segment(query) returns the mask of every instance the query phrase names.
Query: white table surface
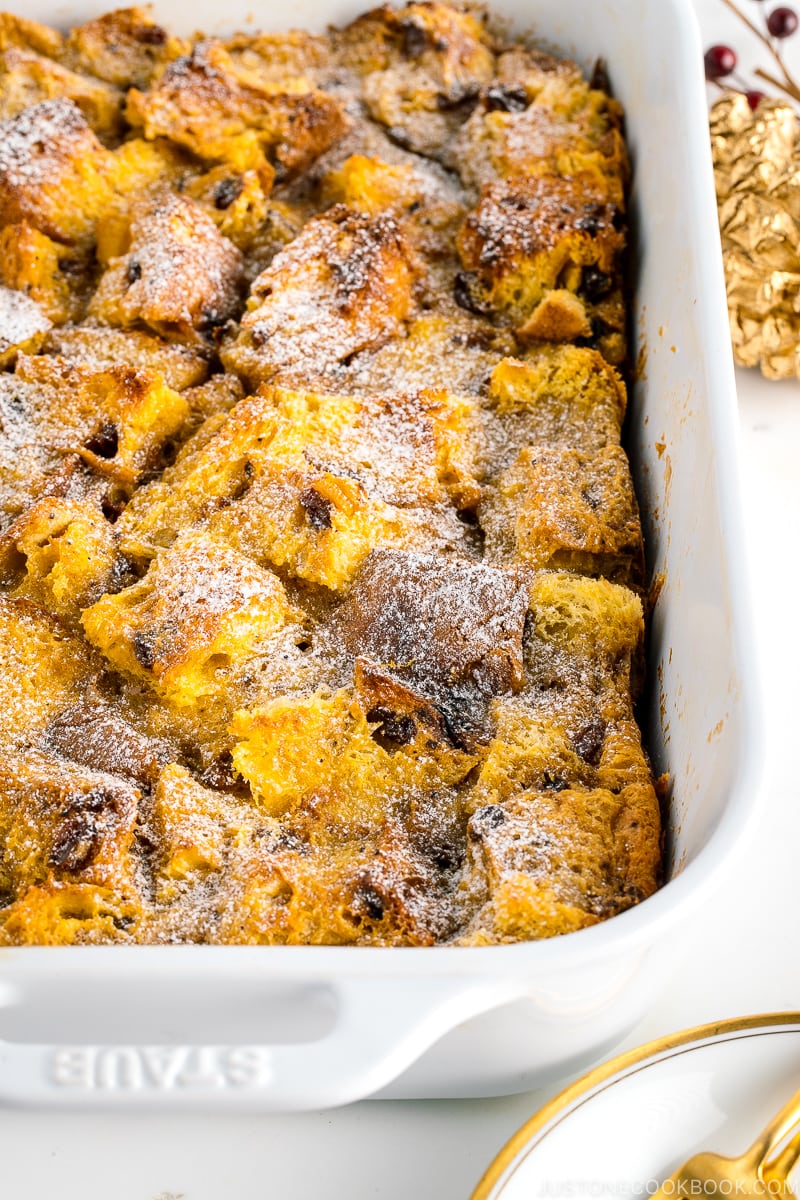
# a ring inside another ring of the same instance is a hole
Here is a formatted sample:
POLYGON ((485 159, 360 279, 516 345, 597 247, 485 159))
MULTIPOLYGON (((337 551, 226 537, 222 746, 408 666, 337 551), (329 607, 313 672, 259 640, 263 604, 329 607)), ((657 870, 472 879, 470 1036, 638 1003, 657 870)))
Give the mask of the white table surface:
MULTIPOLYGON (((509 1137, 560 1085, 516 1097, 466 1102, 373 1102, 305 1116, 260 1118, 126 1118, 0 1113, 0 1200, 226 1200, 408 1200, 466 1200, 486 1165, 509 1137)), ((800 784, 793 754, 800 743, 797 691, 800 686, 800 633, 798 626, 800 574, 800 383, 766 383, 754 372, 738 372, 744 487, 760 649, 763 660, 770 745, 767 812, 743 869, 727 881, 687 936, 684 961, 667 993, 619 1048, 624 1048, 683 1027, 728 1016, 800 1007, 800 965, 797 958, 797 849, 800 844, 800 784)), ((696 0, 707 41, 729 40, 743 49, 747 39, 717 0, 696 0)), ((741 0, 752 16, 757 5, 741 0)))

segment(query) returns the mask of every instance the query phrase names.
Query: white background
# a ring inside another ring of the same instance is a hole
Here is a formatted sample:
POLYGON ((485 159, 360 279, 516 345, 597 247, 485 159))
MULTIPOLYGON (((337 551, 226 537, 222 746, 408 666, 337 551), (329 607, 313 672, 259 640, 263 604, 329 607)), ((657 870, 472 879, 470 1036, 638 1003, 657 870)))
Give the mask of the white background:
MULTIPOLYGON (((514 1131, 559 1087, 515 1097, 471 1102, 374 1102, 306 1116, 261 1118, 106 1118, 0 1112, 0 1200, 169 1200, 182 1195, 188 1200, 367 1200, 368 1196, 391 1200, 466 1200, 486 1165, 514 1131)), ((800 546, 800 383, 769 384, 752 372, 739 372, 744 487, 760 649, 764 665, 770 746, 769 801, 765 820, 754 839, 745 867, 730 879, 691 929, 682 966, 661 1001, 623 1044, 628 1047, 679 1028, 727 1016, 800 1007, 800 966, 798 962, 797 848, 800 844, 800 789, 797 766, 800 714, 800 546)), ((719 0, 696 0, 706 42, 729 41, 747 54, 748 38, 719 0)), ((751 17, 759 16, 756 0, 739 0, 751 17)), ((800 35, 792 56, 800 63, 800 35)))

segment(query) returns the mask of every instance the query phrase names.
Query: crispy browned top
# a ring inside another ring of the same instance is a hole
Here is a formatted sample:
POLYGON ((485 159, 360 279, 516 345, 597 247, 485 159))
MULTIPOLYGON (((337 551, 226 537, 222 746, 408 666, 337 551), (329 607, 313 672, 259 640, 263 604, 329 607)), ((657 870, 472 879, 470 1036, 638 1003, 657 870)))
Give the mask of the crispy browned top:
POLYGON ((185 40, 160 26, 146 7, 113 11, 63 34, 7 13, 0 20, 0 943, 215 942, 410 945, 483 944, 549 936, 592 924, 646 898, 657 885, 660 859, 659 807, 633 709, 641 685, 643 548, 636 498, 620 436, 625 410, 626 310, 622 279, 628 168, 618 104, 568 61, 507 39, 477 14, 445 2, 376 7, 342 29, 185 40))

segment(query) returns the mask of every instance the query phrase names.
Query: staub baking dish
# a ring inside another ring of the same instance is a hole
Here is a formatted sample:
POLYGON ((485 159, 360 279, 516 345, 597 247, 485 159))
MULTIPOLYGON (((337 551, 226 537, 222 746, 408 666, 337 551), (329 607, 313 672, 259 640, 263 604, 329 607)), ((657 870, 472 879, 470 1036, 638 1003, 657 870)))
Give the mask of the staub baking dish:
MULTIPOLYGON (((606 923, 550 941, 497 947, 412 949, 203 947, 31 948, 0 951, 0 1098, 7 1103, 296 1110, 344 1103, 366 1096, 475 1096, 522 1090, 598 1056, 637 1021, 667 982, 687 924, 744 844, 755 813, 762 758, 757 681, 743 566, 736 472, 736 407, 708 147, 699 40, 689 0, 495 0, 494 11, 520 35, 529 31, 588 65, 605 57, 615 91, 627 110, 627 132, 635 167, 636 295, 634 318, 641 368, 632 401, 628 437, 649 543, 651 571, 661 586, 652 624, 647 738, 656 769, 671 775, 667 884, 657 895, 606 923)), ((155 15, 180 32, 297 26, 316 29, 351 18, 365 6, 360 0, 296 0, 290 11, 275 5, 199 0, 189 6, 162 0, 155 15)), ((67 27, 104 11, 106 0, 52 5, 30 0, 23 15, 67 27)))

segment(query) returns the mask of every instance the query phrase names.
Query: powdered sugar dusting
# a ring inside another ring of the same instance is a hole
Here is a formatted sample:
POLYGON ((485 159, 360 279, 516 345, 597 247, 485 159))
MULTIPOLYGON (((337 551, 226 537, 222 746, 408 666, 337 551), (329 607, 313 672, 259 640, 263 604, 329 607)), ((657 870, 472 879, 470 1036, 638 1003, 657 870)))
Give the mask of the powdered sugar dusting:
POLYGON ((43 334, 51 328, 51 323, 36 302, 25 294, 5 287, 0 286, 0 354, 24 343, 33 338, 38 334, 43 334))
MULTIPOLYGON (((618 438, 622 385, 601 372, 579 385, 567 357, 526 344, 486 301, 497 269, 579 237, 620 236, 616 202, 623 165, 612 117, 573 65, 495 41, 471 13, 436 3, 377 10, 330 37, 200 39, 186 50, 160 29, 130 47, 129 17, 108 14, 138 85, 127 94, 124 154, 102 147, 70 99, 45 100, 0 125, 0 222, 32 224, 50 266, 8 258, 15 290, 0 287, 0 354, 26 344, 13 373, 0 374, 0 560, 0 733, 13 751, 0 764, 0 809, 10 814, 0 853, 0 943, 205 942, 408 945, 515 940, 577 928, 636 902, 656 885, 659 814, 632 709, 642 628, 639 598, 606 580, 535 570, 514 551, 524 522, 537 526, 572 491, 592 513, 600 495, 571 475, 610 446, 618 472, 607 480, 614 499, 628 486, 618 438), (540 513, 525 510, 514 471, 535 441, 553 461, 540 513), (67 286, 76 324, 42 334, 62 317, 67 286), (489 376, 503 360, 508 393, 500 396, 489 376), (468 288, 464 270, 485 282, 484 294, 468 288)), ((568 543, 569 514, 551 522, 557 554, 568 543)), ((556 287, 579 288, 580 270, 564 270, 556 287)))

